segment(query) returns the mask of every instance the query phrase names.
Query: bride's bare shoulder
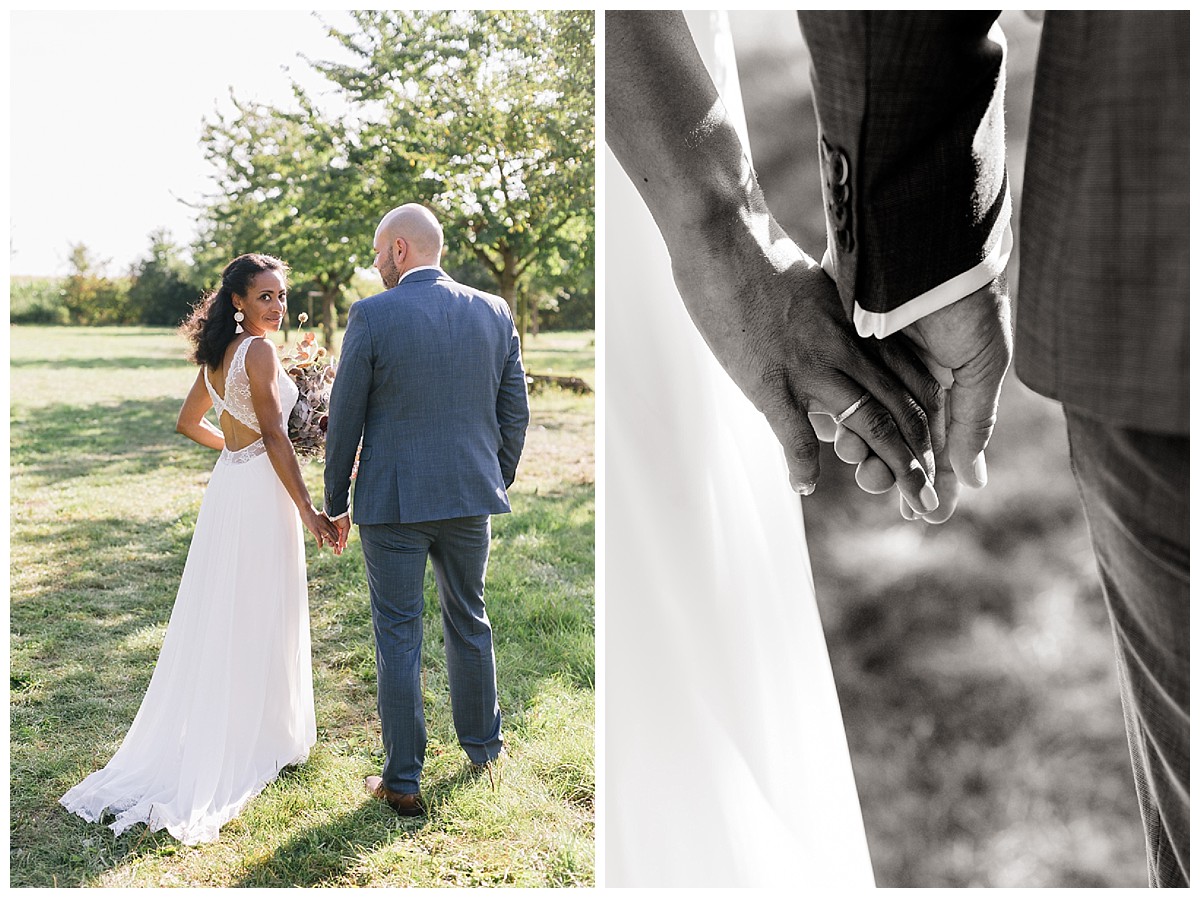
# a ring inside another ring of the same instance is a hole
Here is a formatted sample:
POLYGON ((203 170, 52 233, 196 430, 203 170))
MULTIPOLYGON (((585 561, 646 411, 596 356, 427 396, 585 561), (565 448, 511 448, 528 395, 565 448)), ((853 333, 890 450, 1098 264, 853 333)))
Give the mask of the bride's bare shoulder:
POLYGON ((272 342, 267 338, 257 339, 248 337, 251 342, 245 353, 245 369, 252 379, 257 376, 268 377, 273 377, 279 365, 277 350, 272 342))

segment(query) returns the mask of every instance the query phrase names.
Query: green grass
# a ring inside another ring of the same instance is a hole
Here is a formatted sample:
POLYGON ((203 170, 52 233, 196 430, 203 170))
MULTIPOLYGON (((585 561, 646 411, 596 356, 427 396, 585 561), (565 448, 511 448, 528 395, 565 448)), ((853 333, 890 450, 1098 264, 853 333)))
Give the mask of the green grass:
MULTIPOLYGON (((195 375, 180 339, 168 330, 12 327, 11 422, 10 875, 13 886, 585 886, 594 884, 594 399, 550 390, 534 398, 526 450, 512 494, 514 513, 495 517, 487 600, 496 638, 499 687, 509 754, 498 785, 472 775, 451 726, 442 641, 431 574, 428 579, 424 680, 430 744, 422 787, 432 812, 427 820, 402 819, 361 792, 361 777, 378 771, 383 755, 374 707, 374 659, 364 567, 356 536, 344 556, 308 551, 318 743, 305 766, 287 771, 223 829, 219 843, 190 848, 140 826, 120 836, 65 812, 56 799, 114 753, 135 713, 156 661, 213 455, 174 433, 175 414, 195 375)), ((585 376, 595 370, 592 334, 543 334, 526 343, 527 367, 541 372, 551 363, 585 376)), ((310 491, 319 496, 320 465, 305 468, 310 491)))

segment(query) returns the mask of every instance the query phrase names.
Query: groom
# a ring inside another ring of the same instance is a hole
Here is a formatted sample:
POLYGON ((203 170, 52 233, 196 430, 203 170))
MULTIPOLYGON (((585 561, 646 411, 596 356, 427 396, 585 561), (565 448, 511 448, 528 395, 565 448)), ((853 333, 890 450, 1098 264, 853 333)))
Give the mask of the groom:
POLYGON ((510 311, 504 300, 455 282, 438 267, 443 245, 442 227, 432 213, 418 204, 405 204, 385 214, 374 235, 375 264, 387 290, 352 304, 331 399, 325 470, 325 512, 338 528, 340 552, 351 527, 349 492, 356 452, 362 439, 353 508, 366 564, 376 648, 379 711, 386 757, 381 776, 366 777, 365 788, 405 817, 426 812, 418 793, 426 740, 420 675, 426 558, 432 561, 440 601, 453 720, 459 741, 474 765, 488 765, 502 752, 502 740, 491 629, 484 603, 484 581, 490 545, 490 515, 511 511, 506 490, 513 482, 530 416, 519 341, 510 311))
MULTIPOLYGON (((1072 461, 1112 622, 1128 740, 1146 838, 1151 886, 1189 885, 1189 249, 1189 20, 1187 12, 1049 11, 1042 32, 1024 174, 1019 313, 1016 318, 1016 369, 1026 385, 1064 404, 1072 461)), ((832 267, 845 305, 863 335, 907 334, 955 375, 948 402, 950 466, 971 487, 987 479, 982 450, 990 433, 1008 354, 1007 302, 999 275, 1007 255, 1009 204, 1003 140, 1004 38, 994 27, 995 13, 799 13, 813 63, 832 267)))

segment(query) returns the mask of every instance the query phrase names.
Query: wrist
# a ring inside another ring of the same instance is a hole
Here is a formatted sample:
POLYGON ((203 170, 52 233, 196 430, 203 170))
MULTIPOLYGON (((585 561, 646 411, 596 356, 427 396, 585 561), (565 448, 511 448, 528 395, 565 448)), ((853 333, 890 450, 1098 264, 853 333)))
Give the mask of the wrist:
POLYGON ((765 203, 755 175, 745 154, 739 136, 731 124, 724 120, 703 135, 694 146, 690 141, 672 157, 680 163, 641 186, 649 207, 667 244, 694 239, 697 229, 708 231, 728 226, 729 222, 743 217, 748 209, 765 211, 765 203))

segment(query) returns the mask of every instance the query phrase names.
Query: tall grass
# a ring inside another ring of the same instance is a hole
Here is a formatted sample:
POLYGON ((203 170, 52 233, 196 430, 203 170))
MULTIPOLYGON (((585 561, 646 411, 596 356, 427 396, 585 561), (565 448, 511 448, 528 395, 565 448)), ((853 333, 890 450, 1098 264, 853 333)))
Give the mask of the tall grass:
MULTIPOLYGON (((422 787, 431 809, 428 819, 403 819, 362 792, 361 779, 381 767, 382 751, 374 704, 374 660, 365 574, 356 536, 342 557, 308 550, 318 742, 307 764, 284 773, 225 828, 218 843, 190 848, 140 826, 118 837, 63 811, 57 797, 112 756, 132 720, 157 658, 200 501, 215 455, 174 434, 174 417, 194 375, 177 336, 159 329, 12 328, 11 682, 10 869, 12 886, 572 886, 594 884, 594 592, 594 399, 549 391, 534 398, 529 438, 512 496, 514 513, 495 517, 487 602, 495 630, 500 697, 509 755, 498 783, 473 775, 453 733, 432 575, 427 578, 424 689, 430 739, 422 787)), ((527 366, 541 369, 541 346, 583 372, 595 368, 590 334, 538 336, 526 343, 527 366)), ((319 496, 321 469, 315 462, 305 469, 310 491, 319 496)))

